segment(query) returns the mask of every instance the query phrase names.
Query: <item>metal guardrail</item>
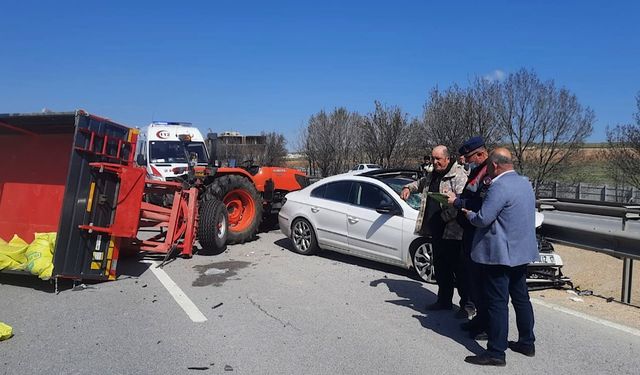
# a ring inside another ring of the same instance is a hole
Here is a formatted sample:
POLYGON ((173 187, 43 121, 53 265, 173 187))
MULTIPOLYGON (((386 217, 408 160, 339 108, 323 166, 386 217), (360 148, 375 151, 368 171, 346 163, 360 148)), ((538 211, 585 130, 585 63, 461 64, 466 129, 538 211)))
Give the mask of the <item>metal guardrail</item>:
POLYGON ((640 231, 627 230, 627 222, 631 220, 640 220, 640 206, 633 206, 615 205, 609 204, 605 205, 572 201, 563 201, 555 199, 538 199, 537 206, 540 211, 553 210, 599 216, 621 218, 621 225, 619 230, 608 228, 600 227, 578 221, 568 221, 546 216, 542 228, 542 234, 550 240, 589 250, 608 254, 623 259, 621 302, 630 303, 633 265, 633 260, 640 260, 640 231))

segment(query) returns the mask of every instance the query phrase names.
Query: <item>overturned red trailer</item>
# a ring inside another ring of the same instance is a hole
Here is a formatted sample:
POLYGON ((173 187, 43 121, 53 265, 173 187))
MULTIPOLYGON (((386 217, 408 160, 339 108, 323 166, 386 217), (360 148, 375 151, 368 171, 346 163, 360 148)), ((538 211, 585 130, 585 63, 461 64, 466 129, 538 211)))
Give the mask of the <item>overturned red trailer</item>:
POLYGON ((53 258, 53 278, 111 280, 115 278, 118 258, 124 250, 162 253, 177 252, 190 257, 197 227, 197 190, 174 182, 147 181, 144 169, 133 165, 138 131, 80 110, 74 112, 23 114, 0 114, 0 223, 0 238, 10 238, 17 235, 28 242, 34 239, 34 233, 49 232, 57 233, 53 258), (173 205, 168 208, 144 202, 143 196, 149 192, 173 195, 173 205), (150 239, 141 240, 136 237, 140 227, 154 227, 163 229, 150 239))

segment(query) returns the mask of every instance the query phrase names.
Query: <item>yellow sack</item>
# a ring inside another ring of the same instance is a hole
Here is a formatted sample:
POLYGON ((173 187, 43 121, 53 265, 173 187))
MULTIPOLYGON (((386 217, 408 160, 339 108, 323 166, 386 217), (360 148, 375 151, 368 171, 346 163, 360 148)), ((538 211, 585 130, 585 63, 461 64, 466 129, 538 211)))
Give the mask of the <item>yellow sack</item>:
POLYGON ((2 341, 10 338, 13 336, 12 331, 12 327, 1 322, 0 323, 0 341, 2 341))
POLYGON ((35 233, 35 239, 28 247, 25 253, 27 259, 27 263, 24 268, 34 275, 36 275, 43 280, 47 280, 52 276, 53 266, 53 254, 55 246, 55 242, 57 233, 53 232, 54 233, 35 233))
POLYGON ((0 270, 7 268, 8 269, 21 269, 23 264, 27 263, 27 258, 25 253, 29 245, 23 240, 16 235, 15 234, 9 243, 0 238, 0 270))

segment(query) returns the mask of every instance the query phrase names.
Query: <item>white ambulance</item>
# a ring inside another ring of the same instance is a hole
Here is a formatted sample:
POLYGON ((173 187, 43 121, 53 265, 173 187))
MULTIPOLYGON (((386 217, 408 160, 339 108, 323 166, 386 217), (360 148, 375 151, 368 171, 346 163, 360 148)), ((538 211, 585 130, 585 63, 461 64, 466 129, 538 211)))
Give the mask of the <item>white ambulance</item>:
POLYGON ((198 128, 187 122, 174 122, 154 121, 147 127, 141 130, 138 142, 137 164, 147 167, 147 174, 153 179, 168 181, 175 180, 177 176, 185 174, 187 170, 187 156, 193 153, 197 154, 197 164, 206 166, 208 162, 208 155, 204 139, 198 128), (184 142, 179 139, 187 135, 190 141, 184 142), (185 155, 185 145, 187 153, 185 155))

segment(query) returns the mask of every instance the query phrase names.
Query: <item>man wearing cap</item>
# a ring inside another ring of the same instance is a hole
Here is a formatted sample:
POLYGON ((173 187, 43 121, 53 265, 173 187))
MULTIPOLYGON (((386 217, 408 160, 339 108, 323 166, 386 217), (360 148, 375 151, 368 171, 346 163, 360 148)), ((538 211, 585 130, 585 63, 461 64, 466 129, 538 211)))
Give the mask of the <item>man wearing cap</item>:
MULTIPOLYGON (((463 228, 460 280, 468 294, 469 303, 466 307, 473 319, 469 322, 463 323, 462 328, 470 332, 471 337, 480 340, 486 339, 487 336, 485 332, 487 324, 486 309, 481 287, 482 283, 480 266, 472 261, 470 255, 475 228, 462 213, 458 218, 463 228)), ((483 199, 492 180, 487 175, 487 164, 488 152, 483 138, 478 135, 467 140, 458 150, 460 155, 464 157, 469 167, 469 176, 461 194, 457 195, 452 192, 448 192, 449 198, 448 203, 458 209, 468 209, 476 212, 480 209, 483 199)))

